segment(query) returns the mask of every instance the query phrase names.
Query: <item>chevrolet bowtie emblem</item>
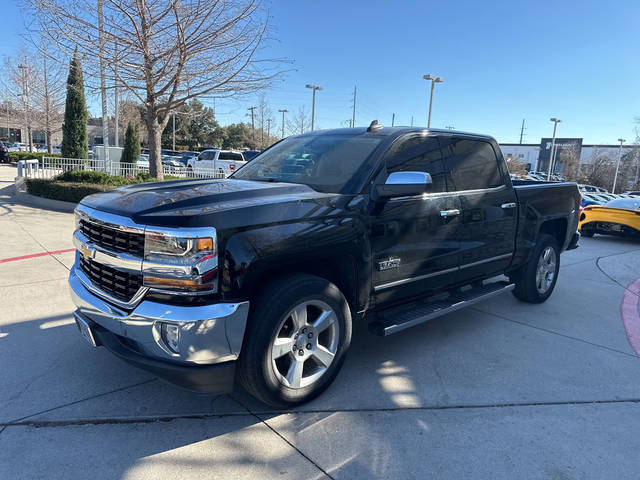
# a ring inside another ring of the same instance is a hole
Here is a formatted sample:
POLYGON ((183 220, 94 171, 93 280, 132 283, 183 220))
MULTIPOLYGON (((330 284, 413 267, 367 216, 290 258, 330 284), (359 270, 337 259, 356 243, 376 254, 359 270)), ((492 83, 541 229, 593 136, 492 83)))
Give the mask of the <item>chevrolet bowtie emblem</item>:
POLYGON ((83 244, 79 249, 79 250, 83 257, 88 258, 93 258, 95 250, 91 249, 87 245, 83 244))

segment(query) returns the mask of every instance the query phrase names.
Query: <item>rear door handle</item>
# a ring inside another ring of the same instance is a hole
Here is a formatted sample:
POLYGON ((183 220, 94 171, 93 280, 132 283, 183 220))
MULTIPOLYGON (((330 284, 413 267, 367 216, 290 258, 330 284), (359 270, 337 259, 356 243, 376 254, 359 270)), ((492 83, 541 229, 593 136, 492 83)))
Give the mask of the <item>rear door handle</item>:
POLYGON ((440 211, 440 215, 443 217, 451 217, 456 216, 460 214, 460 210, 458 209, 453 209, 449 210, 444 210, 440 211))
POLYGON ((505 203, 501 205, 502 210, 503 209, 507 209, 514 208, 516 207, 516 203, 505 203))

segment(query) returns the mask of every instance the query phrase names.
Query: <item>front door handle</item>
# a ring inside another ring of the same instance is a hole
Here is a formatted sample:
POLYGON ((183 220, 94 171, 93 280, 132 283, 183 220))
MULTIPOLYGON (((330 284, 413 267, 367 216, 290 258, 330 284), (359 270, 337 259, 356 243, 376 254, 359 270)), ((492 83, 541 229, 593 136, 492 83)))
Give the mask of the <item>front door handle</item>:
POLYGON ((505 203, 501 205, 502 210, 503 209, 509 209, 514 208, 516 207, 516 203, 505 203))
POLYGON ((460 210, 458 209, 453 209, 449 210, 444 210, 440 211, 440 215, 443 217, 451 217, 456 216, 460 214, 460 210))

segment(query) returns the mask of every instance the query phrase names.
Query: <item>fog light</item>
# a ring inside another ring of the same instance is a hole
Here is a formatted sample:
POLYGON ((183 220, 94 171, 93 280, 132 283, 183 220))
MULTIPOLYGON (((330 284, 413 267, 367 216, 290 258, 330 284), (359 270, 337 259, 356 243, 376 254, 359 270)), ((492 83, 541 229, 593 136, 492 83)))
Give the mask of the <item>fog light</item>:
POLYGON ((177 325, 165 323, 162 323, 161 333, 162 339, 169 349, 176 353, 180 352, 179 351, 179 328, 177 325))

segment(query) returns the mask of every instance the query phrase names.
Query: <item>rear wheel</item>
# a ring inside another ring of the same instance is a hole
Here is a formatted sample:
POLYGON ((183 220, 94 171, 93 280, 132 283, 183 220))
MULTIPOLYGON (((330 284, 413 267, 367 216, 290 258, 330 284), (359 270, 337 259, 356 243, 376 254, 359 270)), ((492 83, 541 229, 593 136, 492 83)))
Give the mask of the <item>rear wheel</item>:
POLYGON ((593 237, 595 233, 595 230, 593 229, 584 228, 580 230, 580 233, 582 237, 589 238, 593 237))
POLYGON ((540 234, 532 253, 528 263, 521 268, 512 278, 516 285, 513 294, 522 301, 530 303, 543 303, 551 294, 556 284, 559 271, 560 261, 559 250, 556 239, 552 236, 547 234, 540 234))
POLYGON ((346 300, 338 288, 327 280, 309 275, 293 275, 275 282, 263 292, 252 307, 239 364, 239 380, 250 393, 263 402, 278 408, 287 408, 309 401, 324 391, 334 379, 341 367, 351 339, 351 316, 346 300))

